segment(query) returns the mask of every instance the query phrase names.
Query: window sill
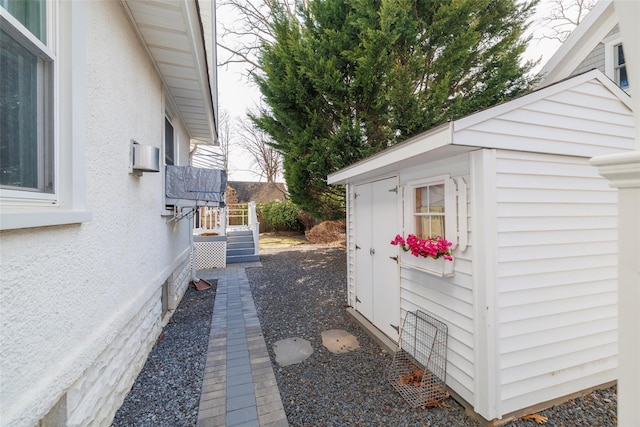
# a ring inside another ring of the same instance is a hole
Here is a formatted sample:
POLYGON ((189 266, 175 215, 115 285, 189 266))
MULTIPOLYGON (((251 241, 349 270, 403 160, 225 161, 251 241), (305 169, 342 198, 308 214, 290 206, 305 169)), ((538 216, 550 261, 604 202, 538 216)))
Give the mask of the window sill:
POLYGON ((0 214, 0 230, 7 230, 50 226, 74 224, 92 221, 92 216, 91 212, 84 210, 57 210, 35 211, 23 211, 7 212, 5 211, 0 214))

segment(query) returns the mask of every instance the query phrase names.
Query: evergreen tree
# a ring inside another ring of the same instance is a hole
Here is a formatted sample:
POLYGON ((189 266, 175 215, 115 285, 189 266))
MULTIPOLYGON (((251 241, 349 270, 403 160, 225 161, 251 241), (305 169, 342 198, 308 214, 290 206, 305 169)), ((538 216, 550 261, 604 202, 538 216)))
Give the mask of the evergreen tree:
POLYGON ((294 14, 272 5, 270 27, 273 41, 263 43, 260 53, 260 73, 256 78, 267 107, 252 118, 257 125, 272 137, 274 147, 283 154, 284 173, 292 200, 304 209, 323 218, 342 216, 344 208, 344 190, 326 185, 328 174, 434 126, 527 93, 532 83, 527 75, 534 64, 520 65, 519 59, 526 46, 521 37, 535 3, 518 4, 513 0, 310 0, 294 14))

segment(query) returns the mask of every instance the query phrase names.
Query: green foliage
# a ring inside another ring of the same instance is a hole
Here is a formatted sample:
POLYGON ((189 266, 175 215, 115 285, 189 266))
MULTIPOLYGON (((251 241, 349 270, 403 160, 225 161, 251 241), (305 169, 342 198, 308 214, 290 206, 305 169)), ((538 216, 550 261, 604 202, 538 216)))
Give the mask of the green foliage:
POLYGON ((534 5, 512 0, 310 0, 293 16, 273 2, 270 28, 275 41, 262 44, 260 57, 261 73, 255 77, 268 107, 252 118, 257 125, 272 137, 274 147, 283 155, 284 173, 291 199, 303 209, 322 219, 340 217, 344 211, 344 189, 326 185, 327 175, 409 137, 445 122, 524 94, 530 89, 531 81, 527 74, 534 64, 520 65, 520 55, 524 52, 525 44, 521 37, 534 5))
POLYGON ((261 215, 261 219, 265 222, 267 228, 279 231, 300 231, 302 227, 298 215, 300 208, 290 200, 285 200, 283 201, 274 201, 263 204, 259 206, 259 211, 261 215))

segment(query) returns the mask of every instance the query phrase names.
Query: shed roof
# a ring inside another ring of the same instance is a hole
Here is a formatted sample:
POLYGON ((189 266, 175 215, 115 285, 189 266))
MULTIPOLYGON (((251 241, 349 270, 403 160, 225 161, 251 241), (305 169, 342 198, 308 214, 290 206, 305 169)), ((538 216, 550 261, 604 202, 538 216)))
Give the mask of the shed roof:
MULTIPOLYGON (((176 112, 185 124, 190 137, 195 143, 216 144, 217 140, 215 117, 215 76, 208 73, 215 73, 215 67, 210 67, 209 63, 216 58, 207 58, 207 51, 213 56, 214 43, 211 22, 203 22, 197 0, 160 1, 121 0, 123 6, 148 52, 168 92, 171 102, 176 108, 176 112), (211 40, 205 38, 205 28, 209 36, 211 40)), ((210 5, 204 2, 204 15, 208 20, 212 19, 213 11, 209 10, 210 5)))
POLYGON ((630 97, 599 70, 593 70, 543 88, 521 97, 439 126, 329 175, 328 184, 343 184, 382 175, 481 148, 490 148, 585 157, 624 152, 634 148, 634 131, 630 97))

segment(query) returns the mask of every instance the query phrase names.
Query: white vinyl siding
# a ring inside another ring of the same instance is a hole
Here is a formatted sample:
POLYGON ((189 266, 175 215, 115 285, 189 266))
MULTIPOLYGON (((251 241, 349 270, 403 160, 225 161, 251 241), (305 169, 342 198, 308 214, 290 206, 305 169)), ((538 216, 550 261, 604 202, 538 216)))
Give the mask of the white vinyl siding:
POLYGON ((498 150, 496 155, 497 267, 496 285, 499 325, 500 373, 502 402, 501 413, 508 413, 528 405, 562 396, 579 389, 598 385, 615 379, 616 345, 617 195, 588 163, 586 158, 553 156, 498 150))
MULTIPOLYGON (((401 316, 404 320, 407 311, 422 310, 444 322, 448 326, 447 385, 467 401, 473 401, 474 380, 473 295, 473 282, 471 267, 471 255, 472 249, 469 244, 464 252, 457 249, 452 252, 455 259, 454 270, 455 274, 451 277, 443 278, 406 266, 400 268, 401 284, 401 316)), ((446 160, 429 163, 416 168, 411 168, 401 172, 401 186, 405 186, 408 182, 440 175, 450 174, 452 178, 461 177, 469 184, 469 157, 467 153, 446 160)), ((405 234, 410 232, 405 222, 405 234)), ((471 230, 466 230, 470 242, 471 230)))
POLYGON ((586 157, 611 154, 628 150, 630 138, 634 138, 633 118, 630 109, 619 100, 617 96, 596 80, 591 80, 526 104, 516 108, 509 109, 490 120, 481 121, 483 112, 456 122, 456 128, 462 128, 455 134, 455 143, 506 149, 566 155, 574 155, 578 153, 586 157), (463 123, 470 122, 470 126, 463 123))

